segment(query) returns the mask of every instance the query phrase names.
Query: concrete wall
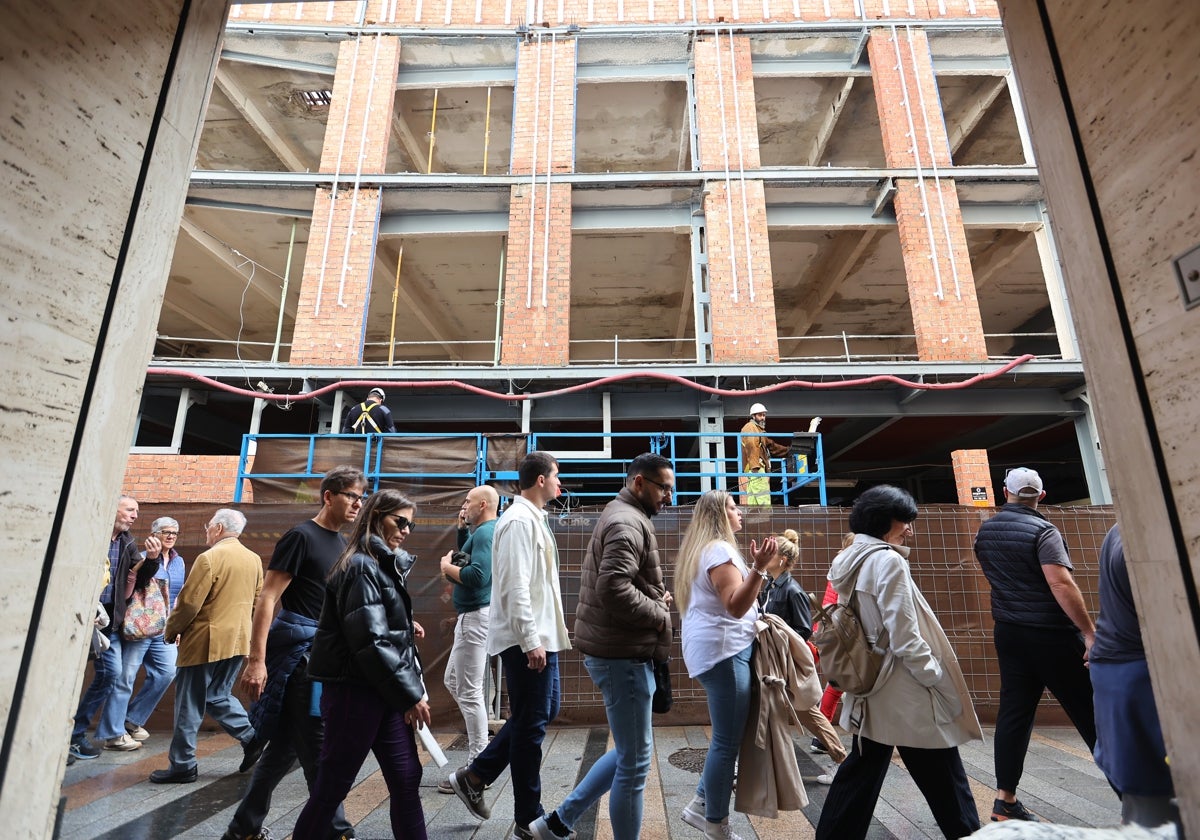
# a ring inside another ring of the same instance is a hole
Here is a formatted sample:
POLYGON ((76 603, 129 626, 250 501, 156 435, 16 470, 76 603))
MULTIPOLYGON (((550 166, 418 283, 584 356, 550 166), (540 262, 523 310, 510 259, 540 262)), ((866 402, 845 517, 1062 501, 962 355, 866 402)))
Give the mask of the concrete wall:
POLYGON ((0 92, 0 184, 4 223, 0 228, 0 276, 4 276, 4 328, 0 333, 0 438, 4 451, 6 523, 0 537, 0 662, 0 809, 9 837, 50 837, 99 580, 156 321, 228 7, 222 2, 97 0, 84 5, 58 0, 34 4, 1 0, 0 63, 5 73, 0 92))
POLYGON ((1200 242, 1200 61, 1200 4, 1155 0, 1134 4, 1096 4, 1087 0, 1004 0, 1000 5, 1018 81, 1031 121, 1032 135, 1076 322, 1101 440, 1117 507, 1177 792, 1181 795, 1188 834, 1200 836, 1200 717, 1191 698, 1200 668, 1200 451, 1194 440, 1200 403, 1200 368, 1196 363, 1200 331, 1200 309, 1185 310, 1171 259, 1200 242))

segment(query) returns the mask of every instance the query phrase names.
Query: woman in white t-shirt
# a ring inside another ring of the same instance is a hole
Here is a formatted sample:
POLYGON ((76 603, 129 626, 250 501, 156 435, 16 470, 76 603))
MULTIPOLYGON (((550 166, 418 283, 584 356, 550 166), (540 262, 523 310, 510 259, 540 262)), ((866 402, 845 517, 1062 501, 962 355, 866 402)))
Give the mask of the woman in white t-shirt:
POLYGON ((769 536, 760 546, 752 540, 750 550, 753 568, 749 568, 734 543, 734 534, 742 529, 742 515, 730 493, 715 489, 700 497, 679 549, 674 589, 676 602, 683 617, 682 642, 684 660, 690 676, 702 684, 706 692, 713 734, 695 797, 682 812, 684 822, 703 831, 706 837, 740 840, 729 828, 728 816, 737 756, 749 709, 751 679, 750 661, 759 609, 756 600, 767 578, 764 570, 776 551, 776 540, 769 536))

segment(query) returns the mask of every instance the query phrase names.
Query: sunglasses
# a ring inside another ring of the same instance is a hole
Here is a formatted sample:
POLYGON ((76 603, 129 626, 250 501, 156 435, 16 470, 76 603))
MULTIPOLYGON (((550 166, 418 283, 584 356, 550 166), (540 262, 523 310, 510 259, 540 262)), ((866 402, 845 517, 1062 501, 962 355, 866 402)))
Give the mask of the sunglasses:
POLYGON ((401 515, 397 514, 385 514, 385 515, 394 517, 397 528, 402 531, 407 528, 411 534, 416 531, 416 523, 401 515))

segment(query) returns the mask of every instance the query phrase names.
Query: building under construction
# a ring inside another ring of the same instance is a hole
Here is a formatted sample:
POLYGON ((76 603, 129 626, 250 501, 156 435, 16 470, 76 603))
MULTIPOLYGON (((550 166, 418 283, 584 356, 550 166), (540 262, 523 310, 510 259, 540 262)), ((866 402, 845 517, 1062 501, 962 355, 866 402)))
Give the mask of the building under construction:
POLYGON ((1053 501, 1110 501, 1041 185, 996 6, 971 0, 570 0, 372 0, 232 6, 172 263, 125 486, 145 501, 228 501, 254 462, 242 436, 337 433, 343 411, 376 384, 385 388, 400 433, 557 435, 545 448, 604 452, 617 462, 651 446, 650 435, 670 436, 675 456, 696 465, 695 490, 734 481, 738 432, 753 401, 768 404, 770 432, 782 440, 821 416, 821 492, 779 495, 784 502, 836 502, 868 483, 905 485, 921 501, 993 504, 1005 468, 1025 464, 1041 470, 1053 501))

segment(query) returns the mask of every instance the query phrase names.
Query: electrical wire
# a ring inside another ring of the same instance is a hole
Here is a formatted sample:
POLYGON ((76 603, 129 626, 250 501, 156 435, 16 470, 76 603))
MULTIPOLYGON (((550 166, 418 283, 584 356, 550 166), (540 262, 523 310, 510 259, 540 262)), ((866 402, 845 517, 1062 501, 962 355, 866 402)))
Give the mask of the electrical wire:
POLYGON ((724 389, 704 385, 682 376, 656 371, 632 371, 600 378, 566 387, 538 393, 509 393, 489 390, 458 380, 407 381, 403 380, 345 380, 299 394, 267 394, 230 385, 196 372, 154 367, 147 368, 147 375, 178 377, 202 383, 216 390, 276 402, 294 402, 318 398, 344 388, 384 387, 394 389, 410 389, 451 388, 501 401, 514 402, 551 398, 589 390, 628 380, 653 380, 680 385, 708 395, 735 398, 761 396, 792 389, 827 390, 883 383, 891 383, 915 390, 930 391, 961 390, 1002 376, 1037 357, 1032 354, 1024 354, 993 370, 978 374, 957 382, 916 382, 889 373, 828 382, 794 379, 755 389, 724 389))

